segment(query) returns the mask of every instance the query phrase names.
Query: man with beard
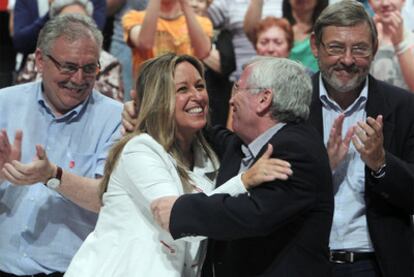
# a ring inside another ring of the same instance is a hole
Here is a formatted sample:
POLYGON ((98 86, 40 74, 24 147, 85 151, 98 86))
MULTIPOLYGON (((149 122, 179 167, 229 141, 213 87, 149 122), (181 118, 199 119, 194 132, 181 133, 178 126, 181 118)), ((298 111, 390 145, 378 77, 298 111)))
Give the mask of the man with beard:
POLYGON ((72 257, 84 239, 93 229, 100 206, 99 191, 99 178, 103 173, 103 169, 108 150, 119 135, 121 104, 93 90, 96 75, 99 71, 99 58, 102 42, 102 35, 93 22, 86 16, 67 14, 55 18, 47 22, 39 35, 36 52, 36 65, 43 77, 42 81, 7 88, 0 91, 0 276, 50 276, 62 276, 72 257), (15 135, 13 145, 9 140, 15 135))
MULTIPOLYGON (((313 77, 313 96, 309 120, 321 134, 327 147, 333 177, 335 202, 334 218, 330 238, 330 258, 334 277, 401 277, 414 276, 414 245, 412 216, 414 209, 414 96, 407 91, 377 80, 368 74, 370 66, 377 49, 378 41, 374 23, 361 4, 355 1, 341 1, 327 7, 316 21, 311 39, 312 50, 319 63, 320 73, 313 77)), ((125 124, 125 128, 130 129, 130 124, 125 124)), ((199 222, 205 221, 202 214, 199 222)), ((128 120, 126 111, 123 116, 128 120)), ((173 207, 172 216, 176 212, 173 207)), ((210 252, 210 258, 214 253, 210 252)))
POLYGON ((358 277, 401 277, 414 276, 413 230, 412 217, 414 206, 414 98, 409 92, 377 80, 368 74, 370 66, 378 46, 377 32, 373 21, 365 11, 362 5, 355 1, 341 1, 326 8, 316 22, 311 40, 312 51, 319 61, 320 74, 316 74, 313 79, 314 92, 310 120, 323 136, 327 148, 333 175, 335 202, 334 218, 330 238, 330 260, 333 266, 335 277, 349 276, 358 277))

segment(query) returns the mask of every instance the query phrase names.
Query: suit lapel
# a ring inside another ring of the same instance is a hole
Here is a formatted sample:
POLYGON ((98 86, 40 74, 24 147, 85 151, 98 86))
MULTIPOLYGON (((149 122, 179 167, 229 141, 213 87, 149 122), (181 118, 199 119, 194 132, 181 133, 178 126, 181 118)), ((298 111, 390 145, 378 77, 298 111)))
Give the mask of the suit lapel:
POLYGON ((323 130, 322 109, 322 105, 319 96, 319 74, 321 73, 317 73, 312 76, 313 91, 311 104, 310 108, 310 112, 309 121, 312 126, 314 126, 321 135, 322 139, 324 134, 323 130))
POLYGON ((383 129, 384 143, 384 148, 389 149, 393 132, 394 132, 394 125, 391 121, 391 108, 387 102, 385 92, 382 87, 378 85, 378 81, 371 76, 369 76, 368 99, 366 108, 367 116, 375 118, 379 115, 383 115, 383 121, 384 125, 383 129))

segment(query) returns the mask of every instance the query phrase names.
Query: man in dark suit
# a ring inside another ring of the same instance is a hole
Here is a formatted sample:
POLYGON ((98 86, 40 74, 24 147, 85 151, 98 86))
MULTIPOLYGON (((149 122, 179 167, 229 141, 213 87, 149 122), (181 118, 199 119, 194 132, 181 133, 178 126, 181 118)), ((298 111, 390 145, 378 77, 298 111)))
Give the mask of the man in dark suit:
POLYGON ((217 182, 218 186, 232 177, 242 173, 259 159, 269 143, 274 147, 273 156, 288 161, 291 165, 294 174, 286 180, 277 180, 265 183, 235 197, 231 197, 227 194, 206 195, 201 193, 184 195, 178 198, 166 198, 155 201, 152 206, 153 212, 163 227, 169 230, 174 238, 192 235, 202 235, 210 238, 208 256, 204 266, 204 276, 260 276, 319 277, 330 276, 331 267, 328 258, 328 243, 333 211, 332 179, 327 154, 320 136, 315 129, 305 122, 308 117, 311 98, 311 82, 301 65, 286 59, 264 58, 253 62, 246 67, 239 82, 235 85, 234 93, 230 101, 233 111, 233 127, 235 134, 221 128, 214 128, 208 135, 221 159, 221 166, 217 182))
POLYGON ((361 4, 355 1, 342 1, 331 5, 323 11, 315 24, 311 40, 312 51, 318 59, 321 73, 314 76, 313 81, 314 92, 311 110, 310 121, 324 137, 333 173, 335 201, 335 209, 330 241, 330 259, 333 265, 334 277, 403 277, 414 276, 413 230, 412 216, 414 208, 414 96, 408 92, 376 80, 368 74, 370 65, 377 49, 378 41, 374 23, 361 4))

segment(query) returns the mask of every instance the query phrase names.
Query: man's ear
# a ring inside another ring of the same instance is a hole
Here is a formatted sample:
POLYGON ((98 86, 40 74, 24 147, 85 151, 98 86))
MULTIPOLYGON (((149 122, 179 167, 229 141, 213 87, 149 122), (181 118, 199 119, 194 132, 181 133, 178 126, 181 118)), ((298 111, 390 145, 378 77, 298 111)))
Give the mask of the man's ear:
POLYGON ((35 63, 37 70, 39 73, 43 73, 44 63, 44 56, 39 48, 38 47, 35 51, 35 63))
POLYGON ((260 114, 264 114, 267 113, 272 105, 273 94, 271 89, 265 89, 265 90, 259 93, 258 96, 258 103, 256 111, 260 114))
POLYGON ((316 37, 314 32, 313 31, 310 37, 310 42, 311 50, 315 58, 318 58, 319 52, 316 42, 316 37))

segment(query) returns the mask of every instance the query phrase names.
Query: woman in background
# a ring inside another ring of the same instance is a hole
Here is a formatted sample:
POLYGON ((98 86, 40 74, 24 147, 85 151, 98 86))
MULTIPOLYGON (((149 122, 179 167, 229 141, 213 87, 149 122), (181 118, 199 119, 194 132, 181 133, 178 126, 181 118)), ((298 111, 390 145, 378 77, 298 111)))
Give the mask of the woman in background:
POLYGON ((316 73, 319 69, 318 64, 316 59, 311 52, 310 43, 310 34, 312 33, 314 24, 322 11, 324 9, 328 6, 329 2, 328 0, 283 0, 282 9, 283 13, 283 17, 287 19, 291 23, 294 34, 294 44, 290 54, 289 58, 293 60, 299 61, 306 67, 316 73))
POLYGON ((172 53, 193 55, 200 59, 206 58, 209 54, 211 48, 212 26, 211 21, 207 18, 196 15, 193 9, 187 0, 150 0, 145 11, 136 11, 132 10, 126 13, 122 20, 126 42, 132 48, 133 56, 133 70, 135 78, 141 64, 146 60, 155 57, 171 52, 172 53))
MULTIPOLYGON (((287 19, 292 26, 293 34, 293 45, 289 54, 289 59, 299 61, 307 68, 313 72, 318 71, 318 64, 311 51, 310 44, 310 35, 312 31, 314 23, 321 12, 328 4, 328 0, 283 0, 282 7, 283 17, 287 19)), ((262 12, 263 1, 251 1, 247 12, 245 16, 244 25, 244 31, 252 41, 254 37, 255 29, 261 18, 262 12)))
POLYGON ((369 2, 375 13, 374 19, 377 28, 379 41, 378 50, 371 65, 371 74, 376 78, 414 92, 414 33, 405 27, 401 11, 405 2, 404 0, 370 0, 369 2))
POLYGON ((288 58, 288 57, 293 46, 293 34, 292 27, 286 19, 282 18, 270 17, 266 17, 258 22, 255 27, 252 34, 249 38, 255 47, 257 54, 261 56, 270 56, 282 58, 288 58))

